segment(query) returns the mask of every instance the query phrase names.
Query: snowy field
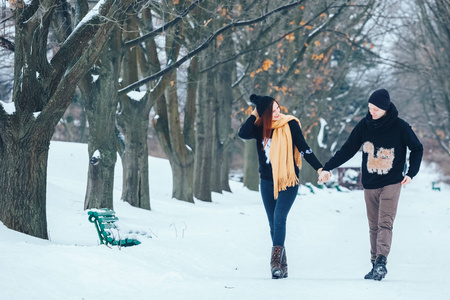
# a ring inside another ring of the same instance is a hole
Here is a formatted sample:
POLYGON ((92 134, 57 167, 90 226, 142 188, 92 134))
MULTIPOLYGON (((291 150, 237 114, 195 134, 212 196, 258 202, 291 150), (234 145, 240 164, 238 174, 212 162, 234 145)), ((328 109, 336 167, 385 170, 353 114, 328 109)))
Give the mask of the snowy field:
POLYGON ((402 189, 397 218, 395 223, 393 244, 387 267, 389 272, 383 281, 364 280, 363 276, 370 270, 368 228, 362 191, 344 192, 318 190, 312 195, 305 187, 297 198, 289 216, 286 243, 289 267, 289 279, 272 280, 269 268, 271 246, 267 222, 259 193, 248 191, 241 183, 231 182, 232 193, 214 194, 212 203, 197 201, 195 205, 171 199, 171 173, 168 161, 150 157, 151 212, 135 208, 121 201, 121 162, 117 163, 114 197, 114 208, 123 226, 147 234, 140 237, 142 245, 118 249, 99 245, 97 234, 83 207, 86 185, 88 157, 86 145, 52 141, 49 162, 47 211, 50 241, 37 239, 8 229, 0 223, 0 299, 168 299, 198 300, 299 299, 378 299, 428 299, 439 300, 450 299, 450 187, 441 185, 441 192, 431 190, 431 182, 438 178, 430 167, 423 166, 419 174, 410 185, 402 189))

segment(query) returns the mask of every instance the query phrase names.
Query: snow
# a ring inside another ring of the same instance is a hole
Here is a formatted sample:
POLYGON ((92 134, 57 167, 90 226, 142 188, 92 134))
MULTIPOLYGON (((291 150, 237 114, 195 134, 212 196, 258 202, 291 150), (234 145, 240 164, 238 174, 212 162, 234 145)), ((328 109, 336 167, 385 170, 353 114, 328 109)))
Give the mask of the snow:
POLYGON ((91 159, 93 158, 100 159, 101 157, 100 151, 98 150, 99 149, 95 150, 91 158, 91 159))
POLYGON ((353 169, 347 169, 344 174, 342 181, 342 182, 347 183, 353 184, 357 184, 358 182, 359 173, 355 170, 353 169))
POLYGON ((0 100, 0 105, 3 106, 4 109, 7 114, 10 115, 14 114, 16 110, 14 102, 5 102, 0 100))
POLYGON ((354 156, 345 163, 340 166, 342 168, 359 167, 361 167, 362 161, 362 151, 358 151, 354 156))
POLYGON ((100 0, 83 18, 77 25, 75 28, 66 40, 72 39, 71 38, 71 36, 76 32, 83 26, 94 18, 98 16, 103 5, 105 4, 106 0, 100 0))
POLYGON ((370 270, 368 228, 362 191, 338 192, 334 189, 318 190, 313 194, 306 189, 296 200, 289 215, 286 244, 289 266, 289 279, 271 280, 269 266, 271 246, 267 222, 259 193, 250 191, 239 182, 230 181, 232 192, 214 193, 212 203, 197 201, 193 204, 171 199, 172 179, 170 166, 167 160, 150 157, 149 165, 150 171, 151 211, 135 208, 120 200, 122 181, 122 164, 118 160, 115 172, 114 207, 120 222, 129 228, 146 231, 153 238, 143 237, 140 245, 126 248, 99 246, 96 230, 83 209, 89 160, 87 145, 61 142, 51 142, 48 167, 47 212, 50 241, 38 239, 9 229, 0 223, 0 299, 166 299, 170 300, 287 299, 362 299, 366 300, 377 299, 450 299, 448 272, 450 268, 450 187, 442 184, 440 192, 431 190, 431 181, 438 179, 437 173, 425 166, 411 184, 403 188, 395 224, 393 244, 387 267, 389 272, 383 281, 364 280, 363 276, 370 270))
POLYGON ((325 119, 321 118, 319 119, 320 123, 320 128, 319 133, 317 138, 318 144, 319 147, 322 148, 326 149, 327 147, 327 146, 323 141, 324 139, 325 127, 328 125, 325 119))
POLYGON ((327 25, 328 22, 325 22, 323 23, 310 33, 309 33, 308 37, 309 37, 313 36, 316 32, 321 30, 325 25, 327 25))
POLYGON ((90 159, 90 163, 93 165, 98 165, 99 161, 100 163, 101 158, 101 154, 99 150, 97 149, 96 149, 90 159))
POLYGON ((130 91, 132 92, 128 92, 127 95, 130 99, 140 102, 146 94, 148 92, 144 91, 130 91))

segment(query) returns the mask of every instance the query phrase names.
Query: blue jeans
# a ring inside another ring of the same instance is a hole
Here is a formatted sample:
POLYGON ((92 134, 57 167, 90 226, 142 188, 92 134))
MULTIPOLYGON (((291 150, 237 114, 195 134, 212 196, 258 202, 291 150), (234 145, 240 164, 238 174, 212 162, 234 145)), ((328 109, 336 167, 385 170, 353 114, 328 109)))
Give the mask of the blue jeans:
POLYGON ((261 179, 260 186, 261 195, 268 219, 273 246, 284 246, 286 231, 286 224, 287 216, 297 195, 298 185, 292 187, 288 187, 286 191, 280 191, 277 200, 274 200, 274 186, 272 181, 261 179))

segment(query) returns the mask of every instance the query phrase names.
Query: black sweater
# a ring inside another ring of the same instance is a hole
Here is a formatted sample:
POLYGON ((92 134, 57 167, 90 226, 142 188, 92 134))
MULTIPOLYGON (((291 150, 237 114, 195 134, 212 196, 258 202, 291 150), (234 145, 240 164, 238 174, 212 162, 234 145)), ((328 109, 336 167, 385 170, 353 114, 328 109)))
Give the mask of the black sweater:
MULTIPOLYGON (((239 136, 243 139, 256 139, 256 143, 259 162, 259 172, 262 179, 273 181, 272 170, 272 166, 263 148, 263 135, 262 126, 256 126, 254 123, 256 119, 255 115, 251 115, 242 126, 239 132, 239 136)), ((292 136, 293 146, 292 150, 294 154, 295 146, 308 163, 316 170, 322 167, 322 166, 304 139, 300 126, 296 120, 292 120, 288 122, 292 136)), ((299 177, 299 168, 294 164, 297 177, 299 177)))
POLYGON ((408 123, 398 117, 398 111, 392 102, 391 105, 385 116, 377 120, 373 120, 369 112, 355 127, 347 140, 340 150, 326 163, 323 169, 329 171, 340 166, 354 156, 362 145, 363 152, 362 165, 362 184, 365 189, 376 189, 384 186, 401 182, 404 178, 403 171, 405 167, 407 148, 411 151, 409 159, 409 167, 406 175, 412 178, 418 173, 422 159, 423 149, 422 145, 408 123))

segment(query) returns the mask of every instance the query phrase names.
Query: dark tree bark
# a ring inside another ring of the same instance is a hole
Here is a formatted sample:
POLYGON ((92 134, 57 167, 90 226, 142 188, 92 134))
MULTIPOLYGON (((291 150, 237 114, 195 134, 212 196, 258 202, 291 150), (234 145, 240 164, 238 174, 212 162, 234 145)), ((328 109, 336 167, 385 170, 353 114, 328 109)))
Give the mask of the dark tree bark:
MULTIPOLYGON (((151 208, 150 202, 149 169, 147 135, 149 123, 149 113, 153 103, 151 95, 148 91, 141 99, 133 99, 127 95, 120 96, 120 111, 117 116, 118 123, 126 142, 126 147, 125 152, 121 155, 123 170, 122 200, 131 204, 132 206, 150 210, 151 208)), ((146 64, 149 64, 144 59, 142 48, 138 47, 134 47, 126 51, 122 67, 123 72, 122 85, 127 85, 137 81, 140 70, 146 71, 146 64)), ((139 21, 135 15, 127 19, 123 34, 126 41, 134 39, 139 36, 139 21)), ((149 40, 146 45, 150 56, 156 55, 154 40, 149 40)), ((151 21, 151 15, 146 8, 143 13, 142 23, 146 24, 151 21)), ((151 88, 147 86, 147 91, 151 88)))
POLYGON ((118 139, 115 118, 118 101, 118 85, 120 61, 120 32, 118 28, 112 32, 107 45, 102 53, 98 62, 79 84, 85 99, 85 108, 89 124, 89 133, 88 146, 89 160, 87 189, 86 191, 84 209, 99 208, 108 208, 113 209, 114 170, 117 158, 118 144, 118 139))
POLYGON ((233 95, 232 90, 232 74, 234 65, 229 63, 223 65, 218 68, 216 85, 217 87, 217 98, 214 113, 214 134, 212 154, 212 177, 211 191, 220 193, 223 191, 231 191, 229 184, 229 175, 231 155, 232 145, 235 134, 231 128, 233 95))
MULTIPOLYGON (((175 69, 163 74, 167 81, 164 83, 165 91, 164 95, 155 95, 156 103, 155 108, 158 118, 153 120, 153 125, 157 133, 160 142, 169 160, 172 171, 173 184, 172 197, 179 200, 193 203, 193 179, 194 159, 193 150, 187 147, 187 142, 193 142, 185 139, 192 137, 193 126, 191 124, 192 120, 184 118, 185 130, 189 130, 189 132, 183 132, 181 124, 177 91, 177 70, 175 69)), ((183 26, 179 25, 175 28, 170 29, 166 41, 166 49, 169 65, 178 59, 179 52, 181 48, 181 39, 183 36, 183 26)))
MULTIPOLYGON (((213 171, 212 167, 214 158, 212 155, 213 141, 214 107, 216 103, 216 83, 215 76, 212 71, 204 73, 201 77, 201 82, 197 106, 196 131, 195 173, 194 184, 194 193, 196 198, 203 201, 211 202, 211 176, 212 172, 218 172, 217 168, 213 171)), ((214 56, 214 48, 210 47, 205 51, 203 59, 203 66, 207 66, 212 63, 214 56)))
POLYGON ((259 178, 258 167, 259 169, 258 161, 256 145, 256 140, 251 140, 249 141, 245 141, 244 154, 244 178, 243 180, 244 186, 253 191, 259 191, 259 178))
POLYGON ((106 20, 115 20, 132 1, 125 0, 121 2, 106 0, 96 14, 73 32, 65 41, 50 61, 47 60, 47 52, 48 34, 54 8, 53 4, 33 2, 14 11, 15 25, 15 43, 14 80, 13 100, 16 110, 12 115, 7 114, 1 106, 0 111, 0 188, 2 192, 0 197, 0 219, 8 228, 41 238, 47 239, 46 203, 47 165, 49 144, 56 125, 70 104, 77 84, 96 61, 107 39, 114 23, 106 20))

